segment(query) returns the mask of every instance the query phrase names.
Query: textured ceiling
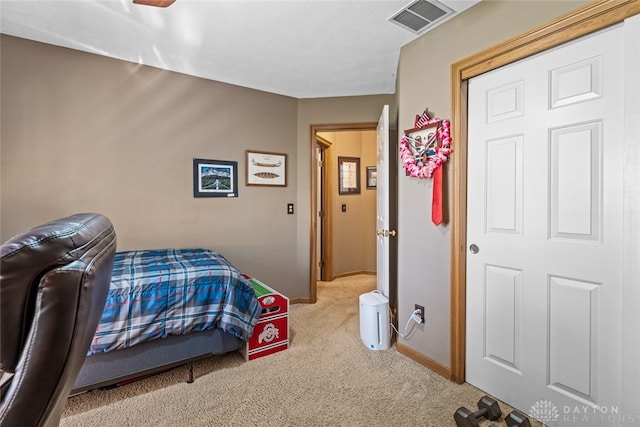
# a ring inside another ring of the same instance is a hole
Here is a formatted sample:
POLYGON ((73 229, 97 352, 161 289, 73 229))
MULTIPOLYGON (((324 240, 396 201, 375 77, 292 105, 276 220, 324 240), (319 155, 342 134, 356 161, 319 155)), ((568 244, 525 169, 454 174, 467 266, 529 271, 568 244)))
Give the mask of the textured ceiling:
MULTIPOLYGON (((167 9, 132 4, 131 0, 1 0, 0 5, 0 31, 5 34, 70 48, 214 80, 298 98, 307 98, 394 93, 400 47, 420 36, 388 21, 390 17, 412 1, 368 0, 291 0, 285 1, 263 0, 178 0, 167 9)), ((480 0, 461 1, 439 0, 444 5, 460 13, 480 0)))

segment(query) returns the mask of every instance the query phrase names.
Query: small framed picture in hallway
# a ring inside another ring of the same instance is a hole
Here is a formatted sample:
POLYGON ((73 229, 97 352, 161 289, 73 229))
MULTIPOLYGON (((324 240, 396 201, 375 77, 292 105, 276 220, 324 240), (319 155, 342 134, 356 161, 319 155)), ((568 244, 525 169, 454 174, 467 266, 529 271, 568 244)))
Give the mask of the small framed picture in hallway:
POLYGON ((348 194, 360 194, 360 158, 354 157, 346 157, 338 156, 338 170, 339 194, 343 195, 348 194))
POLYGON ((375 166, 367 166, 366 169, 366 188, 368 189, 372 189, 376 188, 377 184, 377 167, 375 166))

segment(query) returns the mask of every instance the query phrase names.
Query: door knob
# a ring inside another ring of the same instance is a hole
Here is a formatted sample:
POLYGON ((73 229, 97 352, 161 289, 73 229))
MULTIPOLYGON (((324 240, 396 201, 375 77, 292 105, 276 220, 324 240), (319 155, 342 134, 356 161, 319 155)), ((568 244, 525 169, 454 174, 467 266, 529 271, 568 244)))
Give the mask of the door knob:
POLYGON ((479 247, 475 244, 471 244, 469 248, 470 252, 473 254, 477 254, 479 251, 479 247))

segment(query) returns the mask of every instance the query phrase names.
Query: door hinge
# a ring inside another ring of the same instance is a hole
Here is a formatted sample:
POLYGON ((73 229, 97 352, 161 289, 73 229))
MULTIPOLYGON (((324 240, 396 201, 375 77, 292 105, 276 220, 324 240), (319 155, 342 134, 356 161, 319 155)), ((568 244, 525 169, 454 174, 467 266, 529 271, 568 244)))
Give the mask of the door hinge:
POLYGON ((319 210, 318 215, 320 218, 324 218, 325 217, 325 213, 324 211, 320 211, 319 210))
POLYGON ((324 167, 324 161, 322 160, 318 160, 318 167, 324 167))
POLYGON ((318 267, 320 268, 324 268, 324 261, 320 260, 318 263, 318 267))

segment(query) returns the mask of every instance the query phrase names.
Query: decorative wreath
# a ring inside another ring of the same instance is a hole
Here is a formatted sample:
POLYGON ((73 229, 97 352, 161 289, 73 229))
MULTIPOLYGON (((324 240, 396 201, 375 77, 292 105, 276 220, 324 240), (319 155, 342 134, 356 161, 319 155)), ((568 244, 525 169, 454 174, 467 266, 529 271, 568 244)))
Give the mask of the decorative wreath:
POLYGON ((412 177, 424 179, 432 177, 435 170, 443 163, 447 161, 452 151, 451 147, 450 126, 450 121, 431 117, 426 109, 423 114, 416 116, 415 124, 415 128, 405 131, 404 135, 400 142, 400 156, 407 174, 412 177), (423 130, 432 130, 424 134, 423 130))

